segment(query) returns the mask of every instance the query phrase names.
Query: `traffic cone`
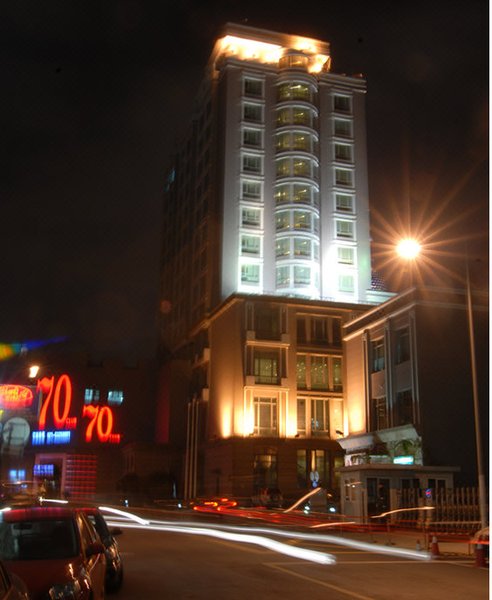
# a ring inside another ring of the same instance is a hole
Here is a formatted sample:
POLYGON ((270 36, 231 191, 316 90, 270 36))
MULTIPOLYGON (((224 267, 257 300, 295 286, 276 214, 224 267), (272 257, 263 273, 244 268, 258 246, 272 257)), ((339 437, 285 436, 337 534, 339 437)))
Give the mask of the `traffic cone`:
POLYGON ((480 536, 476 545, 475 554, 475 566, 480 567, 485 567, 486 565, 485 560, 485 556, 484 545, 481 543, 482 537, 480 536))
POLYGON ((432 537, 431 548, 431 556, 434 558, 439 556, 440 554, 437 538, 434 534, 432 537))

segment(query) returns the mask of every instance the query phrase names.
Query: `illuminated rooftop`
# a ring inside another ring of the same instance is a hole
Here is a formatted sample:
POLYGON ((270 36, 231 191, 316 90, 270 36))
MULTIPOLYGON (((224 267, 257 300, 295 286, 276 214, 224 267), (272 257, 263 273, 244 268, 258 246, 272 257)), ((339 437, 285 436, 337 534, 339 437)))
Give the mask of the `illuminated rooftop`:
POLYGON ((293 53, 301 55, 307 58, 309 72, 314 73, 330 70, 329 43, 318 40, 297 35, 280 33, 229 23, 224 27, 223 34, 217 41, 211 59, 213 65, 221 58, 233 57, 243 61, 250 61, 268 65, 276 65, 283 57, 293 53))

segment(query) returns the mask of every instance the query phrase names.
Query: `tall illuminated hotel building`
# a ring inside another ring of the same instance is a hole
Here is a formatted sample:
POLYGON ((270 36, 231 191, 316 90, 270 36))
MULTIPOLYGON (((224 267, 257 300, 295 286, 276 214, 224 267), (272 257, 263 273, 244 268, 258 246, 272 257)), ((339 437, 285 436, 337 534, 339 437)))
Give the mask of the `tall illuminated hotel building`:
POLYGON ((159 416, 160 441, 178 444, 183 438, 183 492, 186 497, 217 493, 249 497, 265 487, 278 487, 286 497, 298 495, 314 481, 330 489, 337 487, 335 467, 341 464, 343 452, 336 441, 344 429, 341 325, 388 296, 371 286, 371 271, 365 106, 366 83, 362 76, 332 73, 329 43, 304 37, 227 24, 213 49, 196 101, 188 134, 180 144, 168 173, 163 205, 162 288, 162 343, 170 358, 164 369, 168 384, 159 416))

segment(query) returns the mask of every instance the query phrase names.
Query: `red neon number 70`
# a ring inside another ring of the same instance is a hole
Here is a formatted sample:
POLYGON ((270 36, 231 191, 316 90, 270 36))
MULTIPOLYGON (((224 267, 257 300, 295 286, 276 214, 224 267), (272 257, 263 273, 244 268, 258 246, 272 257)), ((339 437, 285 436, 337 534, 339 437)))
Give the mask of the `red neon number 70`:
POLYGON ((72 396, 72 387, 70 378, 66 375, 61 375, 58 380, 55 387, 54 382, 54 375, 51 378, 45 377, 38 381, 38 389, 47 394, 47 396, 42 405, 39 416, 39 421, 38 426, 40 430, 44 430, 46 426, 48 408, 53 401, 52 411, 54 424, 58 430, 64 427, 75 428, 77 420, 76 417, 68 418, 71 406, 72 396), (63 410, 60 414, 61 395, 62 389, 64 389, 63 406, 63 410))
POLYGON ((113 424, 113 415, 111 409, 107 406, 84 405, 82 417, 88 417, 90 421, 86 428, 85 439, 88 443, 92 441, 93 434, 95 429, 100 442, 120 442, 120 434, 112 434, 113 424))

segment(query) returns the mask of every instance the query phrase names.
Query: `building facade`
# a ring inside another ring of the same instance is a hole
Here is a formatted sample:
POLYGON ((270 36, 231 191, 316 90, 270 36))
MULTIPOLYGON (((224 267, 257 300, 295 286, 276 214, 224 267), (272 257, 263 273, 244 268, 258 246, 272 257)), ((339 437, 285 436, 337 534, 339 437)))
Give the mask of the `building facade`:
POLYGON ((164 198, 162 269, 162 310, 169 318, 163 319, 164 337, 174 347, 200 318, 233 293, 274 294, 352 303, 372 301, 365 115, 366 82, 362 77, 333 74, 328 42, 229 24, 215 44, 196 100, 195 113, 187 136, 180 144, 168 176, 164 198))
POLYGON ((193 334, 194 356, 190 381, 192 400, 188 405, 185 492, 186 497, 226 495, 247 499, 258 495, 262 489, 280 489, 285 501, 297 499, 314 486, 319 485, 338 496, 339 482, 337 468, 343 466, 343 452, 337 440, 343 433, 344 366, 342 348, 341 326, 364 311, 361 305, 292 299, 275 296, 235 294, 231 296, 197 327, 193 334))
POLYGON ((347 323, 344 328, 344 356, 346 364, 346 381, 344 437, 338 441, 346 451, 344 467, 340 470, 342 479, 342 510, 347 515, 366 518, 382 512, 402 508, 402 498, 409 489, 426 490, 431 500, 435 491, 451 489, 455 486, 475 486, 477 481, 477 454, 475 428, 478 420, 481 425, 484 459, 488 442, 488 294, 475 290, 470 310, 465 290, 423 287, 410 289, 347 323), (469 321, 471 311, 475 354, 474 364, 480 412, 474 419, 474 406, 469 321))
POLYGON ((314 484, 336 489, 335 467, 339 465, 341 450, 336 440, 343 428, 343 371, 341 326, 350 315, 390 297, 372 287, 371 271, 365 117, 365 80, 359 75, 333 74, 328 42, 228 23, 213 48, 197 98, 188 135, 179 143, 165 186, 163 209, 163 241, 161 261, 161 328, 163 359, 159 402, 162 442, 184 439, 183 493, 186 498, 215 493, 250 496, 265 487, 280 487, 284 495, 293 497, 314 484))

